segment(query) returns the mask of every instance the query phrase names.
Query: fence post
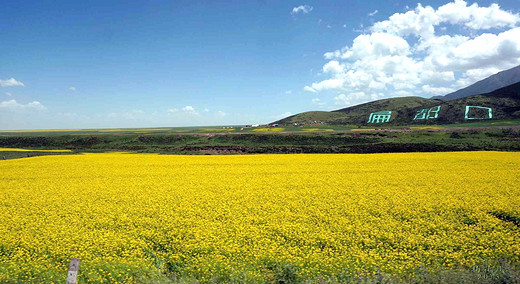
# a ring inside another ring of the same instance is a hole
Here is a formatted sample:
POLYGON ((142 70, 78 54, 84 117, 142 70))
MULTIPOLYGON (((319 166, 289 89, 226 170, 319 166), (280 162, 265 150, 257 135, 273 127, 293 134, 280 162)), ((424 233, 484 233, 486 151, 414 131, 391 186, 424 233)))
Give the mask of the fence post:
POLYGON ((76 284, 77 280, 77 276, 79 268, 80 259, 76 258, 72 258, 69 266, 68 273, 66 281, 66 284, 76 284))

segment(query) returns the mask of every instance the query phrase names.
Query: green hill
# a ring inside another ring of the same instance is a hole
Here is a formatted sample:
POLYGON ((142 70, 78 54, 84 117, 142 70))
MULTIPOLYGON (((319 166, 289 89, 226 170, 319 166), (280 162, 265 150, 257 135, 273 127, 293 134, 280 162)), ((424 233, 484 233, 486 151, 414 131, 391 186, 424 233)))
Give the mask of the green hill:
POLYGON ((430 99, 419 97, 404 97, 385 99, 375 101, 354 106, 329 112, 321 111, 306 112, 294 115, 275 122, 282 125, 312 121, 318 121, 334 125, 397 125, 430 124, 443 124, 460 123, 488 119, 496 120, 520 118, 520 82, 488 93, 451 100, 430 99), (391 114, 389 120, 384 119, 387 114, 391 114), (387 111, 392 113, 378 113, 387 111), (491 117, 489 112, 491 108, 491 117))

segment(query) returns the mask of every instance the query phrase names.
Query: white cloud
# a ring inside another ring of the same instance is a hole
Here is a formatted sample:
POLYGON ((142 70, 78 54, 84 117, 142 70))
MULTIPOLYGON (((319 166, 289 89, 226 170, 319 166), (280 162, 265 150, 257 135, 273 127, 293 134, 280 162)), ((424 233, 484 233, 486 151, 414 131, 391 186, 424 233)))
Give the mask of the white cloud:
POLYGON ((317 92, 324 90, 333 89, 342 89, 344 81, 340 78, 336 79, 328 79, 317 83, 313 83, 310 87, 305 85, 304 90, 316 93, 317 92))
POLYGON ((429 85, 423 85, 421 90, 428 94, 439 95, 444 95, 452 92, 456 90, 452 88, 440 87, 433 87, 429 85))
POLYGON ((11 79, 1 80, 0 78, 0 86, 3 87, 21 86, 24 86, 24 83, 13 78, 9 78, 11 79))
POLYGON ((324 56, 327 59, 339 58, 341 55, 341 51, 337 50, 336 51, 330 52, 325 53, 324 56))
POLYGON ((299 14, 297 13, 307 14, 313 10, 313 7, 308 5, 301 5, 297 7, 294 7, 291 12, 292 15, 299 14))
POLYGON ((68 88, 70 89, 68 90, 72 91, 76 91, 76 87, 72 86, 68 88))
POLYGON ((320 100, 322 99, 316 98, 314 98, 311 100, 312 104, 319 106, 323 106, 326 104, 320 100))
POLYGON ((224 112, 219 110, 219 111, 216 112, 216 115, 219 117, 223 117, 227 115, 228 114, 224 112))
POLYGON ((416 9, 401 13, 396 13, 386 20, 375 23, 342 49, 326 52, 323 57, 328 60, 322 68, 324 78, 304 87, 304 90, 315 93, 320 92, 332 92, 336 94, 335 101, 337 105, 353 104, 376 98, 410 95, 420 95, 425 96, 442 95, 475 82, 497 72, 520 64, 520 27, 515 26, 520 23, 520 16, 512 12, 503 10, 497 4, 493 4, 488 7, 481 7, 477 4, 468 5, 465 1, 456 0, 436 9, 430 6, 417 5, 416 9), (438 35, 435 30, 442 30, 447 25, 453 25, 438 35))
POLYGON ((316 93, 317 93, 317 91, 311 87, 307 86, 306 86, 302 89, 305 91, 316 93))
POLYGON ((344 94, 339 94, 338 96, 334 97, 335 105, 342 107, 357 104, 363 103, 382 98, 382 94, 367 94, 363 92, 353 92, 355 93, 350 93, 348 96, 344 94))
POLYGON ((13 95, 9 92, 7 92, 4 94, 10 97, 13 95))
POLYGON ((196 115, 198 115, 198 112, 191 106, 186 106, 181 109, 181 110, 186 113, 196 115))
POLYGON ((431 55, 425 58, 428 63, 440 70, 453 70, 480 69, 486 67, 507 67, 512 63, 519 64, 520 60, 520 28, 514 28, 498 34, 485 33, 470 39, 468 38, 456 40, 458 44, 446 43, 442 54, 431 50, 431 55))
POLYGON ((387 32, 399 35, 411 35, 420 36, 426 38, 434 35, 436 25, 448 23, 454 25, 461 25, 474 30, 478 30, 495 28, 514 27, 520 20, 519 15, 501 9, 498 4, 493 4, 488 7, 479 7, 477 3, 468 6, 466 1, 460 0, 454 0, 456 1, 441 6, 436 10, 430 6, 423 7, 420 3, 416 9, 405 13, 397 13, 389 17, 388 20, 375 23, 372 28, 372 32, 387 32))
POLYGON ((375 10, 372 12, 367 15, 371 17, 377 14, 378 12, 377 8, 376 10, 375 10))
POLYGON ((341 59, 362 59, 368 57, 395 56, 405 56, 410 54, 410 46, 406 40, 399 36, 387 33, 376 32, 368 35, 364 34, 359 36, 354 39, 353 45, 349 48, 344 49, 344 51, 339 53, 341 59))
POLYGON ((339 74, 344 73, 345 67, 345 66, 341 64, 337 61, 336 60, 332 60, 323 66, 323 71, 324 73, 339 74))
POLYGON ((396 91, 392 94, 396 97, 400 97, 413 96, 414 94, 412 92, 403 90, 398 90, 400 91, 396 91))
POLYGON ((351 102, 349 97, 344 94, 340 94, 334 98, 335 102, 336 105, 345 106, 351 105, 350 104, 351 102))
POLYGON ((4 109, 16 111, 19 110, 46 110, 47 108, 39 102, 37 101, 33 101, 26 104, 21 104, 16 101, 16 100, 12 99, 11 100, 5 101, 0 102, 0 109, 4 109))
POLYGON ((400 36, 413 35, 425 37, 428 37, 434 34, 434 25, 438 25, 440 23, 434 9, 430 6, 424 7, 420 3, 415 10, 404 13, 397 13, 391 16, 387 20, 375 23, 371 28, 371 32, 384 32, 400 36))
POLYGON ((168 113, 171 114, 179 113, 183 114, 194 115, 199 115, 199 112, 195 110, 195 108, 191 106, 188 105, 179 109, 177 108, 172 108, 167 110, 168 113))
POLYGON ((462 0, 456 0, 443 6, 442 6, 437 10, 437 14, 441 22, 447 22, 451 24, 463 24, 467 27, 475 30, 505 27, 514 27, 520 20, 519 15, 502 10, 498 4, 494 3, 487 7, 480 7, 476 2, 469 6, 468 6, 466 2, 462 0))

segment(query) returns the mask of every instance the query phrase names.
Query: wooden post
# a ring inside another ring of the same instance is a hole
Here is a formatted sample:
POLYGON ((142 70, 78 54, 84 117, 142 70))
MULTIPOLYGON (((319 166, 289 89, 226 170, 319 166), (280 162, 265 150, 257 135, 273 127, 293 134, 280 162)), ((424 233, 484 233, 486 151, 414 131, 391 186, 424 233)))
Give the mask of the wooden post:
POLYGON ((77 280, 77 276, 79 268, 80 260, 81 259, 76 258, 72 258, 70 263, 67 277, 66 282, 66 284, 76 284, 77 280))

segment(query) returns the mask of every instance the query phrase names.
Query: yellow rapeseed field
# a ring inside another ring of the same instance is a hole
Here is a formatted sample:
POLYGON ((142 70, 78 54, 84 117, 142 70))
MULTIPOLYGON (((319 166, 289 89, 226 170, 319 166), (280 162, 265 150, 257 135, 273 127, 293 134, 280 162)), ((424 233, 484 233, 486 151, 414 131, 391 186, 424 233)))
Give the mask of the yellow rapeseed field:
POLYGON ((256 128, 251 131, 256 132, 279 132, 284 130, 285 129, 281 127, 277 127, 271 128, 264 127, 262 128, 256 128))
POLYGON ((0 282, 32 281, 37 282, 64 282, 70 257, 81 258, 79 282, 147 282, 167 275, 207 281, 241 281, 262 282, 272 280, 280 267, 298 274, 303 279, 333 278, 345 274, 371 274, 377 270, 394 275, 406 275, 423 266, 433 269, 441 267, 467 266, 489 260, 506 259, 520 261, 520 230, 508 219, 520 217, 520 153, 490 152, 460 152, 452 153, 367 154, 361 155, 341 154, 187 156, 115 153, 51 156, 0 161, 0 282))

